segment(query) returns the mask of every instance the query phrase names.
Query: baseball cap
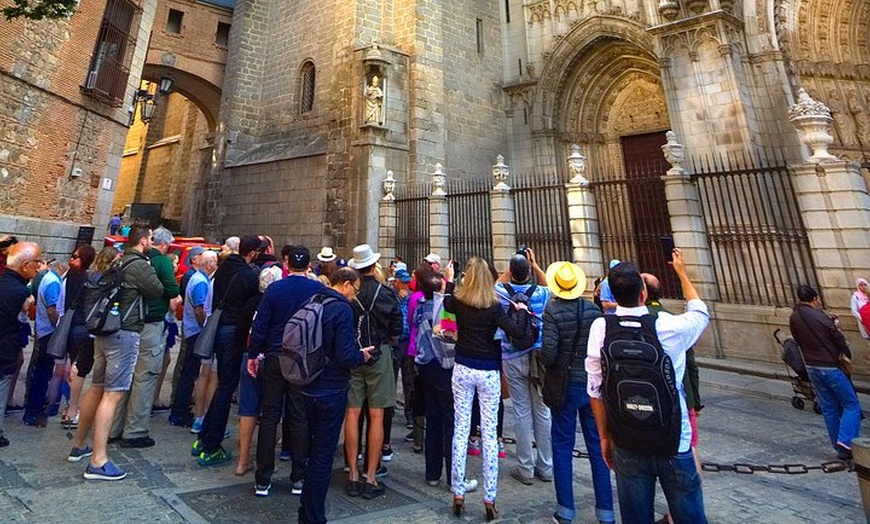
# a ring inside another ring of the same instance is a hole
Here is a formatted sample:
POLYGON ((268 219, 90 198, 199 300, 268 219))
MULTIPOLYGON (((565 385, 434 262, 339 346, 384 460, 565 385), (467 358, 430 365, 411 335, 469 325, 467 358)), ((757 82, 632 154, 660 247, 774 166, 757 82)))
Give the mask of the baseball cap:
POLYGON ((310 252, 308 248, 304 246, 298 245, 293 247, 288 256, 289 267, 296 270, 302 270, 308 268, 310 261, 310 252))
POLYGON ((441 257, 438 255, 434 253, 430 253, 424 257, 425 261, 430 263, 431 264, 441 264, 441 257))
POLYGON ((399 280, 404 283, 409 283, 411 280, 411 276, 407 269, 402 268, 395 271, 395 278, 399 280))
POLYGON ((201 255, 205 250, 203 247, 199 246, 193 246, 195 247, 190 248, 188 252, 188 259, 192 259, 201 255))

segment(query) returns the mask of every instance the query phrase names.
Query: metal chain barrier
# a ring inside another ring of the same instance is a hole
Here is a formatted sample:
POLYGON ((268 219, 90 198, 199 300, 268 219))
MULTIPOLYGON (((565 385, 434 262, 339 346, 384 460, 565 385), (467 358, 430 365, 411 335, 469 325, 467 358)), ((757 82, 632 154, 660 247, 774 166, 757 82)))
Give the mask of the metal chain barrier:
MULTIPOLYGON (((857 467, 853 461, 837 461, 823 462, 819 465, 792 464, 770 465, 755 465, 746 463, 722 464, 707 462, 701 464, 702 471, 713 472, 732 472, 740 474, 768 473, 794 475, 804 474, 814 471, 821 471, 825 473, 833 473, 845 471, 851 472, 856 471, 857 467)), ((589 453, 575 449, 571 452, 574 458, 589 458, 589 453)))

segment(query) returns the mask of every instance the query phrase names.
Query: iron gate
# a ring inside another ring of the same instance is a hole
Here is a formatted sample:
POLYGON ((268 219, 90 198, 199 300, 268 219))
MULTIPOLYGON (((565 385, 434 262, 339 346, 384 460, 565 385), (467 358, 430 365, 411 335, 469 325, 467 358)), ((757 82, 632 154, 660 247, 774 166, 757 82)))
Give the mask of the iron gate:
POLYGON ((449 255, 457 264, 458 268, 464 267, 465 262, 473 256, 480 256, 491 263, 493 259, 491 212, 490 195, 490 190, 492 183, 490 179, 449 179, 447 185, 449 216, 449 255))
POLYGON ((544 269, 551 263, 564 260, 573 261, 573 249, 568 215, 565 185, 569 177, 553 173, 533 173, 515 176, 515 184, 512 190, 516 210, 516 236, 518 244, 530 247, 535 251, 538 263, 544 269))
POLYGON ((403 184, 397 188, 396 206, 397 216, 396 247, 396 254, 408 264, 409 271, 413 271, 420 262, 429 252, 429 195, 432 189, 428 183, 418 183, 416 184, 403 184))

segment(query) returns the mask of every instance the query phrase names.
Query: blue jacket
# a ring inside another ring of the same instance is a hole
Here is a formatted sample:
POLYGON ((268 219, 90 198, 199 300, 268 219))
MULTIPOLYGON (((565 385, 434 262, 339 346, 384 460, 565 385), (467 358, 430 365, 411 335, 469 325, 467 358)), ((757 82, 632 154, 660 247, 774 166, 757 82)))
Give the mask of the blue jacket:
POLYGON ((272 284, 267 288, 260 301, 254 317, 249 343, 249 358, 256 358, 258 353, 269 354, 278 354, 281 350, 285 325, 292 315, 314 295, 327 289, 320 282, 297 276, 290 276, 272 284))
POLYGON ((303 394, 314 397, 328 395, 345 391, 349 388, 350 370, 363 364, 364 360, 362 353, 356 343, 356 329, 354 312, 350 303, 341 294, 330 288, 324 288, 322 293, 339 299, 328 303, 324 307, 322 320, 324 337, 323 344, 329 360, 327 365, 322 374, 313 382, 301 390, 303 394))

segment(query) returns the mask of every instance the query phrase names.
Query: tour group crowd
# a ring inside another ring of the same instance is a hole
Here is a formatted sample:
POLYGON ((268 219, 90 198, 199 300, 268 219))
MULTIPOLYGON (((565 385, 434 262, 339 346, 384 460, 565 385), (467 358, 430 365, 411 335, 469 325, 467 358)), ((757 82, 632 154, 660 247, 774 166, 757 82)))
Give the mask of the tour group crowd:
MULTIPOLYGON (((499 461, 508 462, 502 430, 506 398, 514 411, 516 451, 509 477, 522 484, 553 483, 556 500, 553 523, 571 523, 575 518, 573 455, 578 421, 589 457, 597 521, 615 522, 612 469, 622 522, 649 524, 656 522, 706 523, 697 455, 697 418, 702 407, 692 348, 709 323, 708 310, 688 276, 681 250, 673 249, 670 265, 679 280, 687 306, 681 314, 670 313, 661 305, 659 280, 631 263, 614 260, 588 297, 585 271, 567 260, 540 267, 532 249, 522 246, 500 275, 488 261, 473 256, 461 268, 433 253, 416 261, 385 260, 368 245, 357 245, 346 260, 327 246, 314 254, 301 244, 276 250, 270 237, 249 235, 227 239, 220 252, 196 246, 188 251, 190 270, 176 283, 177 257, 168 252, 174 236, 166 228, 131 227, 123 250, 78 245, 68 260, 43 260, 39 244, 0 236, 0 448, 11 445, 3 434, 3 414, 21 412, 26 426, 45 427, 49 416, 60 415, 60 424, 77 431, 67 461, 85 463, 85 480, 121 480, 127 473, 111 461, 109 444, 142 449, 156 444, 149 431, 153 414, 168 412, 169 423, 197 435, 189 452, 203 468, 233 462, 239 477, 254 471, 254 495, 269 496, 276 458, 290 463, 291 494, 301 496, 298 522, 326 523, 325 501, 333 473, 334 455, 343 434, 346 495, 371 499, 385 495, 386 464, 393 458, 393 417, 402 413, 408 434, 400 436, 423 458, 425 483, 445 486, 451 494, 449 511, 460 517, 466 510, 466 494, 481 489, 485 520, 496 519, 499 461), (120 275, 119 291, 105 321, 118 323, 96 334, 83 298, 110 274, 120 275), (26 373, 25 404, 13 406, 12 399, 33 324, 35 328, 34 347, 26 373), (294 324, 311 336, 304 343, 324 359, 287 354, 288 334, 294 324), (171 405, 160 405, 161 391, 177 335, 182 339, 171 380, 171 405), (669 511, 664 517, 653 512, 657 480, 666 497, 669 511), (467 455, 481 455, 481 484, 466 469, 467 455), (311 373, 303 385, 292 384, 287 375, 304 364, 311 373), (228 421, 235 402, 239 418, 237 438, 230 439, 228 421), (403 410, 397 410, 397 380, 402 376, 403 410)), ((817 392, 833 449, 841 459, 851 458, 850 444, 860 427, 860 405, 839 364, 849 349, 834 320, 823 311, 817 291, 801 285, 791 324, 817 392)), ((867 282, 858 279, 858 308, 867 303, 867 282)))

